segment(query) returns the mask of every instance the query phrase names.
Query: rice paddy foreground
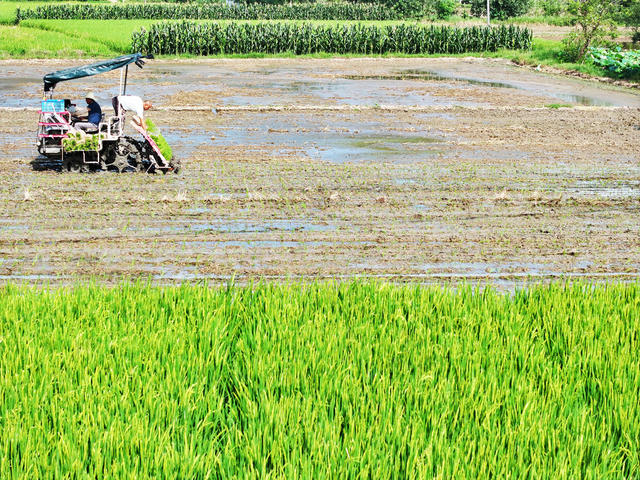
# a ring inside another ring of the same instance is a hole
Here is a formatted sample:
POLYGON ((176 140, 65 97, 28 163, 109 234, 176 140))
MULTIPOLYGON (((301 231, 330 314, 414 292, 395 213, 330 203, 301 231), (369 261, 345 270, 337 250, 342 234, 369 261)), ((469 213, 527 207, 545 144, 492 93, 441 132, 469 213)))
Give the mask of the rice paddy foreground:
POLYGON ((211 287, 203 286, 157 287, 127 283, 115 288, 88 285, 51 290, 9 285, 0 290, 0 478, 429 478, 527 477, 532 478, 634 478, 640 474, 639 456, 640 434, 640 284, 539 286, 505 295, 464 286, 455 290, 358 282, 211 287))

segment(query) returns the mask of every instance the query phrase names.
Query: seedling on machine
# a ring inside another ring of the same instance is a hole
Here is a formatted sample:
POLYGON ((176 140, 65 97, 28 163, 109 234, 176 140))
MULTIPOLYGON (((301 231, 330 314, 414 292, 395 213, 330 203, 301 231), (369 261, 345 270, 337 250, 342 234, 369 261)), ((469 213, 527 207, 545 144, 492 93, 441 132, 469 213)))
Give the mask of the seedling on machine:
POLYGON ((70 68, 50 73, 44 76, 44 95, 39 114, 37 147, 40 154, 62 161, 63 170, 74 172, 86 172, 98 170, 108 170, 120 172, 132 171, 159 172, 178 172, 180 165, 173 155, 169 146, 153 123, 149 120, 144 121, 136 116, 127 123, 143 138, 137 138, 125 134, 126 117, 127 111, 114 101, 114 113, 111 117, 102 113, 97 123, 84 122, 73 116, 70 99, 53 99, 53 92, 59 82, 81 78, 121 69, 119 98, 138 98, 136 97, 123 97, 126 93, 129 64, 135 64, 141 69, 145 63, 143 59, 153 57, 143 56, 140 52, 79 67, 70 68))

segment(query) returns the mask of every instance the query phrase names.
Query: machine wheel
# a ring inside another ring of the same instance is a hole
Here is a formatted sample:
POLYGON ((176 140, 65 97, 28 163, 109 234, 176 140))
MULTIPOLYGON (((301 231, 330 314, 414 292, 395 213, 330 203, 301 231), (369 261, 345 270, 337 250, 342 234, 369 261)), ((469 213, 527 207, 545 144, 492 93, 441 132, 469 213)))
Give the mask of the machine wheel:
POLYGON ((180 172, 181 168, 181 161, 178 159, 177 159, 174 157, 169 164, 173 172, 173 173, 177 174, 180 172))
POLYGON ((114 161, 109 165, 107 167, 112 170, 116 171, 120 173, 129 172, 134 172, 138 171, 138 162, 128 156, 127 157, 119 155, 117 155, 114 161))
POLYGON ((137 145, 134 140, 127 137, 122 137, 115 146, 110 151, 104 160, 103 167, 108 170, 112 171, 116 171, 120 173, 127 172, 135 172, 139 170, 141 165, 141 156, 137 145))
POLYGON ((90 166, 86 165, 81 157, 73 156, 68 156, 63 159, 62 166, 63 171, 74 173, 90 173, 90 166))

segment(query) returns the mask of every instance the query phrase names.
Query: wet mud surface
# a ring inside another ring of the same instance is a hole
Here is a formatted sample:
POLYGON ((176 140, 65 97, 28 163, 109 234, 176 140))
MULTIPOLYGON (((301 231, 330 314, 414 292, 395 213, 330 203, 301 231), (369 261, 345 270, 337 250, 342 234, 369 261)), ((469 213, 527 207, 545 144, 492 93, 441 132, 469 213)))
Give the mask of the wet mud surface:
MULTIPOLYGON (((553 96, 545 90, 503 85, 526 81, 499 74, 507 65, 484 62, 470 83, 440 78, 392 79, 397 67, 358 60, 339 60, 339 71, 324 71, 311 61, 290 61, 266 77, 294 73, 301 84, 320 82, 327 88, 282 94, 293 105, 369 105, 382 87, 377 82, 390 82, 389 97, 379 104, 401 105, 405 95, 439 97, 420 111, 381 109, 201 112, 156 110, 151 115, 182 159, 184 171, 178 175, 58 173, 56 163, 34 158, 34 132, 37 116, 33 111, 2 112, 0 125, 0 281, 49 281, 63 284, 86 276, 116 282, 124 276, 149 276, 159 283, 203 279, 244 281, 257 278, 296 279, 362 276, 425 282, 469 280, 506 286, 562 278, 637 280, 640 275, 640 112, 631 93, 550 78, 572 92, 630 108, 538 108, 553 96), (336 94, 341 82, 359 82, 358 96, 336 94), (432 92, 448 89, 449 95, 436 96, 432 92), (482 85, 481 73, 494 82, 482 85)), ((202 89, 211 104, 244 105, 239 99, 253 89, 248 105, 280 104, 277 95, 267 88, 241 86, 241 78, 259 80, 255 71, 272 68, 274 61, 222 61, 230 79, 238 83, 230 96, 202 89)), ((158 106, 179 106, 174 93, 169 90, 148 95, 158 106)), ((432 71, 458 68, 440 60, 426 69, 432 71)), ((537 83, 549 78, 525 72, 537 83)), ((230 93, 230 80, 219 88, 230 93)), ((189 67, 205 70, 207 64, 189 67)))
MULTIPOLYGON (((223 59, 192 61, 152 61, 142 70, 132 66, 128 79, 128 92, 143 95, 161 105, 183 106, 194 105, 363 105, 480 106, 497 105, 538 107, 555 103, 559 104, 597 106, 627 106, 640 107, 640 94, 619 89, 603 88, 596 83, 542 74, 518 67, 503 59, 447 58, 422 59, 418 58, 357 58, 335 59, 223 59)), ((20 107, 36 105, 42 95, 42 75, 70 66, 86 64, 86 60, 30 61, 0 61, 4 73, 0 82, 0 107, 20 107)), ((56 94, 58 98, 81 99, 87 91, 94 91, 103 104, 110 105, 111 97, 118 94, 120 72, 116 71, 97 76, 58 84, 56 94)))

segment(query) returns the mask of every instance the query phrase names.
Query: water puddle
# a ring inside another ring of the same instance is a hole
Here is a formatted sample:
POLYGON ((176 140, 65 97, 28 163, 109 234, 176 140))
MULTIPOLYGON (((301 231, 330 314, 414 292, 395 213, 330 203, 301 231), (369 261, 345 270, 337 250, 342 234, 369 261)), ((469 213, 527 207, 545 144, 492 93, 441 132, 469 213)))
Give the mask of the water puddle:
POLYGON ((434 72, 410 69, 401 71, 396 74, 374 75, 346 75, 345 78, 353 80, 383 80, 404 81, 408 80, 413 81, 418 81, 435 82, 448 85, 454 82, 458 82, 472 85, 496 88, 508 88, 515 89, 519 88, 511 84, 494 81, 488 81, 459 77, 443 75, 434 72))
MULTIPOLYGON (((30 85, 37 82, 41 82, 41 78, 32 76, 24 77, 26 76, 13 76, 9 75, 7 76, 0 77, 0 93, 5 93, 10 92, 16 89, 16 87, 22 87, 26 85, 30 85)), ((7 75, 7 72, 3 72, 3 75, 7 75)))
POLYGON ((640 181, 632 182, 624 181, 585 180, 576 182, 575 186, 567 189, 567 194, 571 195, 588 196, 594 196, 611 200, 631 200, 640 198, 640 181))
POLYGON ((614 106, 614 103, 609 101, 583 95, 556 93, 550 95, 567 102, 573 104, 584 106, 614 106))
POLYGON ((165 138, 174 151, 179 153, 181 158, 187 158, 196 152, 200 147, 211 143, 211 133, 204 130, 205 129, 194 128, 187 131, 177 128, 173 128, 169 125, 163 125, 159 127, 165 138))
MULTIPOLYGON (((574 105, 589 106, 612 106, 629 104, 628 100, 633 99, 632 104, 640 104, 640 98, 635 98, 630 94, 622 94, 626 101, 617 101, 617 92, 581 83, 577 80, 572 84, 570 79, 558 79, 544 76, 539 74, 532 78, 525 72, 508 71, 500 72, 501 67, 497 66, 493 76, 502 77, 508 77, 510 81, 481 78, 483 71, 462 73, 463 69, 453 61, 451 71, 444 68, 440 71, 413 69, 402 70, 394 74, 361 76, 353 74, 350 78, 365 80, 421 81, 435 83, 441 86, 451 86, 455 83, 491 88, 514 89, 542 96, 552 97, 574 105)), ((484 71, 490 70, 483 66, 484 71)))
POLYGON ((488 263, 474 262, 470 263, 460 262, 438 263, 424 264, 416 266, 416 269, 424 271, 430 274, 455 274, 474 277, 488 275, 507 275, 530 276, 539 276, 550 275, 554 273, 553 267, 549 265, 537 263, 525 263, 513 262, 501 264, 497 263, 488 263))
MULTIPOLYGON (((255 249, 265 248, 269 249, 307 247, 331 246, 337 244, 344 245, 344 242, 332 241, 313 241, 293 240, 289 241, 281 240, 251 240, 241 241, 235 240, 233 241, 192 241, 182 242, 185 246, 198 250, 203 248, 206 250, 220 248, 218 249, 232 248, 255 249)), ((369 244, 366 242, 356 242, 361 245, 369 244)))
POLYGON ((32 135, 25 135, 20 131, 20 135, 12 134, 0 133, 0 156, 22 158, 32 156, 37 153, 35 136, 37 128, 37 119, 35 120, 32 132, 28 132, 32 135))
POLYGON ((295 220, 284 219, 258 223, 242 220, 222 221, 177 221, 170 225, 164 225, 157 227, 144 226, 139 229, 146 231, 152 230, 164 232, 197 233, 233 233, 237 234, 250 233, 285 232, 322 232, 335 230, 335 226, 330 224, 310 223, 303 220, 295 220))
POLYGON ((285 119, 265 114, 258 114, 248 119, 243 116, 231 117, 226 125, 215 134, 216 139, 212 144, 226 146, 256 146, 269 147, 279 154, 304 155, 312 158, 334 163, 355 162, 413 162, 435 157, 442 153, 446 141, 444 137, 426 135, 422 132, 398 132, 398 130, 405 129, 407 125, 397 123, 394 115, 380 115, 380 121, 352 122, 344 116, 329 116, 305 114, 288 114, 285 119))
POLYGON ((399 162, 405 161, 414 162, 437 156, 443 153, 443 149, 433 147, 434 144, 443 143, 440 139, 421 137, 379 135, 381 136, 371 136, 325 139, 322 147, 317 146, 306 150, 310 157, 318 157, 323 160, 335 163, 350 162, 356 163, 373 161, 380 162, 388 161, 399 162))
MULTIPOLYGON (((361 61, 335 63, 323 60, 281 63, 275 69, 272 60, 254 59, 250 64, 244 61, 232 62, 175 63, 162 61, 149 62, 145 69, 129 76, 130 93, 143 95, 158 105, 172 96, 193 93, 207 104, 220 103, 228 105, 308 104, 312 103, 362 105, 382 104, 401 105, 478 105, 474 98, 464 99, 435 96, 410 86, 426 82, 445 87, 465 85, 496 89, 522 90, 541 97, 550 97, 577 105, 605 106, 610 105, 640 106, 640 96, 605 88, 575 79, 555 77, 517 68, 501 62, 483 62, 460 59, 429 59, 393 60, 386 66, 385 62, 367 63, 360 67, 361 61)), ((42 87, 42 75, 60 68, 59 64, 32 64, 8 65, 0 82, 0 106, 26 106, 37 105, 42 87)), ((118 74, 107 74, 60 84, 56 92, 58 98, 80 98, 87 89, 96 91, 100 101, 108 105, 112 96, 118 93, 118 74)), ((83 61, 69 61, 70 66, 83 61)))
MULTIPOLYGON (((509 83, 501 81, 490 81, 467 77, 463 77, 452 75, 443 75, 428 71, 426 72, 419 70, 405 70, 398 75, 396 79, 403 80, 419 80, 435 82, 440 82, 446 84, 451 84, 451 82, 459 82, 470 85, 494 88, 514 89, 528 91, 535 91, 531 88, 529 88, 518 83, 509 83)), ((594 97, 580 94, 553 92, 546 91, 545 93, 572 104, 584 106, 614 106, 612 102, 594 97)))

